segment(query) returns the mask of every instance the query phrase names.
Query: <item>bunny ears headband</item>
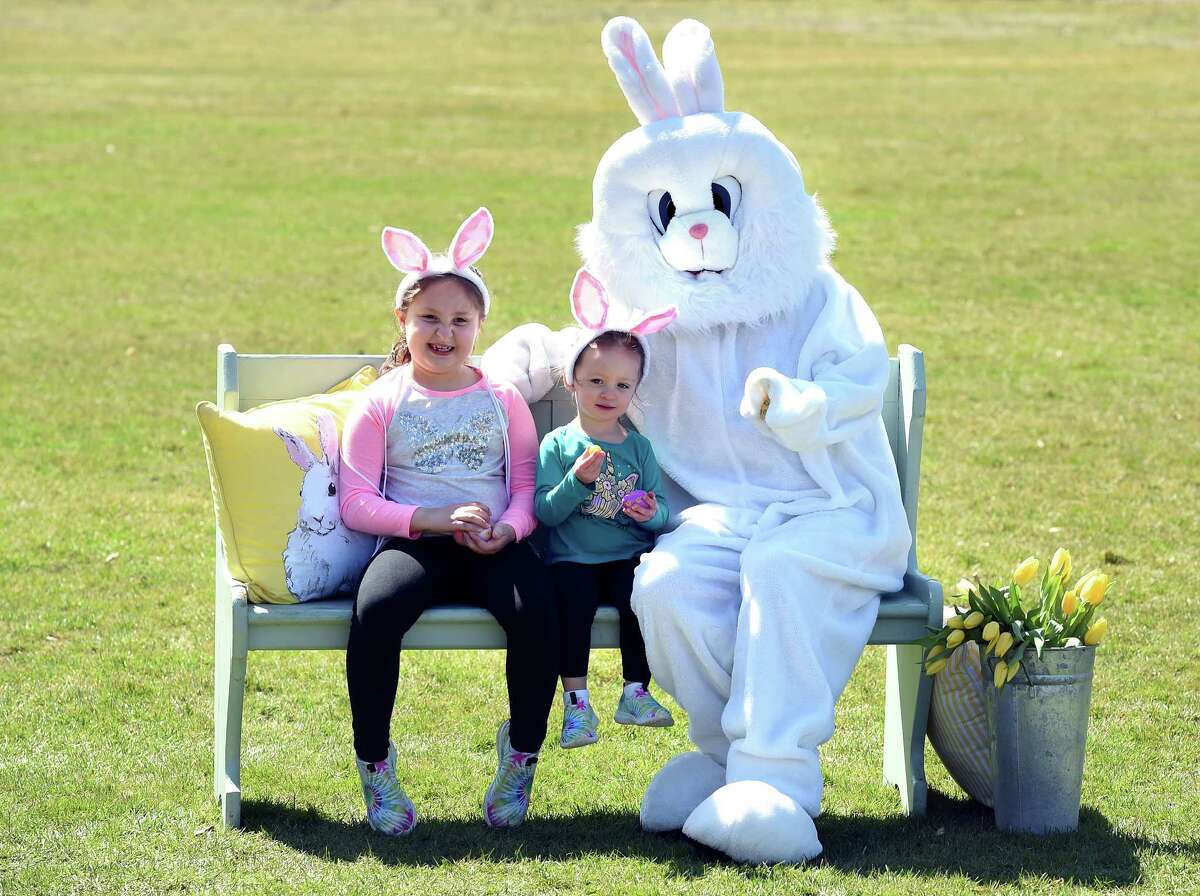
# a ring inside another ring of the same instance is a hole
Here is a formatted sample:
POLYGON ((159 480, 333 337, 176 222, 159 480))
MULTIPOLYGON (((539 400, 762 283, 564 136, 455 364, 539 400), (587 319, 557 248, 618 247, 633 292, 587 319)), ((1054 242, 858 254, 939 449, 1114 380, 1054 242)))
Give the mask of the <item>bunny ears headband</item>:
POLYGON ((487 208, 481 207, 468 217, 459 228, 446 254, 433 254, 417 236, 409 231, 386 226, 382 233, 382 247, 391 264, 406 275, 398 287, 395 300, 397 309, 403 295, 416 282, 431 276, 453 274, 462 277, 476 286, 482 296, 484 317, 488 312, 490 305, 490 295, 481 275, 473 266, 484 254, 489 246, 494 233, 494 222, 487 208))
POLYGON ((724 111, 723 81, 709 29, 694 19, 684 19, 673 27, 664 41, 661 64, 645 31, 636 20, 618 16, 607 23, 601 34, 602 48, 631 108, 642 126, 660 120, 699 113, 719 113, 724 111))
POLYGON ((649 356, 648 346, 644 337, 662 330, 677 318, 677 309, 673 306, 649 314, 633 311, 627 315, 614 314, 603 286, 586 268, 581 268, 577 273, 571 289, 571 304, 573 316, 584 330, 572 351, 563 372, 566 385, 573 385, 574 369, 582 352, 601 334, 611 331, 627 333, 637 339, 647 360, 649 356))

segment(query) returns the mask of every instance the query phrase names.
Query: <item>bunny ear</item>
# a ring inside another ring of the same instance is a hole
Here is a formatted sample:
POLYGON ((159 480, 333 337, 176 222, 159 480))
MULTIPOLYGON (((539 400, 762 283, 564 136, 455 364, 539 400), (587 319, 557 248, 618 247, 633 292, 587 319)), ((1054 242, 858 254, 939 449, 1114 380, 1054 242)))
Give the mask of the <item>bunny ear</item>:
POLYGON ((289 457, 302 471, 306 472, 315 464, 316 459, 308 445, 301 439, 292 433, 277 427, 273 430, 284 441, 289 457))
POLYGON ((632 327, 630 332, 636 335, 649 335, 664 329, 677 318, 677 308, 673 305, 664 310, 651 314, 632 327))
POLYGON ((382 232, 382 242, 383 250, 394 267, 404 273, 423 273, 427 271, 430 263, 430 252, 420 238, 408 231, 386 226, 382 232))
POLYGON ((591 330, 602 330, 607 320, 609 304, 602 284, 585 268, 581 268, 577 273, 571 289, 571 304, 574 317, 581 326, 591 330))
POLYGON ((320 441, 326 462, 336 474, 339 456, 339 441, 336 422, 332 414, 323 411, 317 418, 320 441))
POLYGON ((449 253, 456 268, 462 269, 470 266, 483 256, 490 244, 494 231, 494 221, 487 207, 480 207, 459 228, 450 246, 449 253))
POLYGON ((609 21, 602 31, 601 40, 602 48, 625 96, 640 124, 644 125, 680 115, 679 109, 663 69, 642 26, 630 17, 616 17, 609 21))
POLYGON ((663 46, 663 62, 668 80, 682 115, 709 112, 724 112, 723 80, 710 32, 706 26, 693 19, 685 19, 676 24, 668 34, 663 46))

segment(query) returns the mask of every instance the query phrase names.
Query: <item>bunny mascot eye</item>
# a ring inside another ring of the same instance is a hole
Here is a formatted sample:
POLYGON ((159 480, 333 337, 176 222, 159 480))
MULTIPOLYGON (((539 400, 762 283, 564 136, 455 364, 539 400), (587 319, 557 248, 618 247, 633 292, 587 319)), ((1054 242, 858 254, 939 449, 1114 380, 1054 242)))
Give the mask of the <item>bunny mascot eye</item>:
POLYGON ((741 199, 741 186, 737 179, 731 176, 723 176, 712 183, 712 194, 714 208, 728 218, 732 219, 737 209, 741 199))
POLYGON ((670 193, 663 190, 653 190, 647 195, 647 206, 651 221, 657 231, 660 235, 664 233, 671 220, 675 216, 676 210, 670 193))

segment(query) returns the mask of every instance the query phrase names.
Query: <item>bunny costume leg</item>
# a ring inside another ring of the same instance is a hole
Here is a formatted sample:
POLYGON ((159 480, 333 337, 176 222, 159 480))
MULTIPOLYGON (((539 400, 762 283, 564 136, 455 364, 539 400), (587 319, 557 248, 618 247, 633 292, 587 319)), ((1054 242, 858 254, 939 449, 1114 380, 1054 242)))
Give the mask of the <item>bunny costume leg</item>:
MULTIPOLYGON (((639 567, 634 598, 655 676, 689 713, 691 739, 705 755, 725 766, 725 784, 697 805, 684 822, 683 833, 742 862, 797 862, 812 858, 822 851, 812 820, 819 812, 823 783, 816 748, 834 733, 834 705, 866 643, 875 620, 880 583, 889 577, 864 571, 871 555, 850 551, 839 559, 826 552, 829 540, 861 546, 873 525, 867 516, 853 509, 792 517, 771 510, 762 515, 727 510, 694 516, 703 506, 684 513, 690 519, 661 541, 639 567), (822 546, 820 558, 806 553, 816 543, 822 546)), ((643 809, 643 818, 679 817, 664 793, 643 809)), ((683 791, 676 802, 693 794, 683 791)))
POLYGON ((685 511, 683 524, 660 539, 655 548, 643 558, 636 571, 632 605, 641 626, 651 668, 661 687, 683 705, 689 716, 689 737, 700 751, 678 755, 661 770, 647 788, 641 807, 642 828, 652 831, 679 830, 694 809, 725 783, 725 765, 730 743, 721 726, 721 715, 729 699, 739 601, 738 560, 748 540, 731 529, 714 509, 702 505, 685 511))

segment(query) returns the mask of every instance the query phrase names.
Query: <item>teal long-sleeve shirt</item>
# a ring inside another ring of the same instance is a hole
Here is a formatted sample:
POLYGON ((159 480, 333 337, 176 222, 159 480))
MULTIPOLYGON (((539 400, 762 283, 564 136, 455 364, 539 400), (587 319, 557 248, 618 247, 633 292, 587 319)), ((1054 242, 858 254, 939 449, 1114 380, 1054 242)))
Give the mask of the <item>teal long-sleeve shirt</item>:
POLYGON ((569 561, 586 564, 595 564, 633 557, 651 547, 656 533, 665 526, 669 509, 661 494, 661 474, 649 440, 630 430, 623 442, 617 443, 590 439, 575 422, 548 433, 540 445, 536 485, 535 512, 539 521, 549 528, 547 563, 569 561), (650 520, 640 524, 621 510, 622 497, 636 489, 655 492, 657 511, 650 520), (592 444, 600 448, 607 454, 600 474, 593 484, 587 485, 579 481, 572 472, 576 460, 592 444))

